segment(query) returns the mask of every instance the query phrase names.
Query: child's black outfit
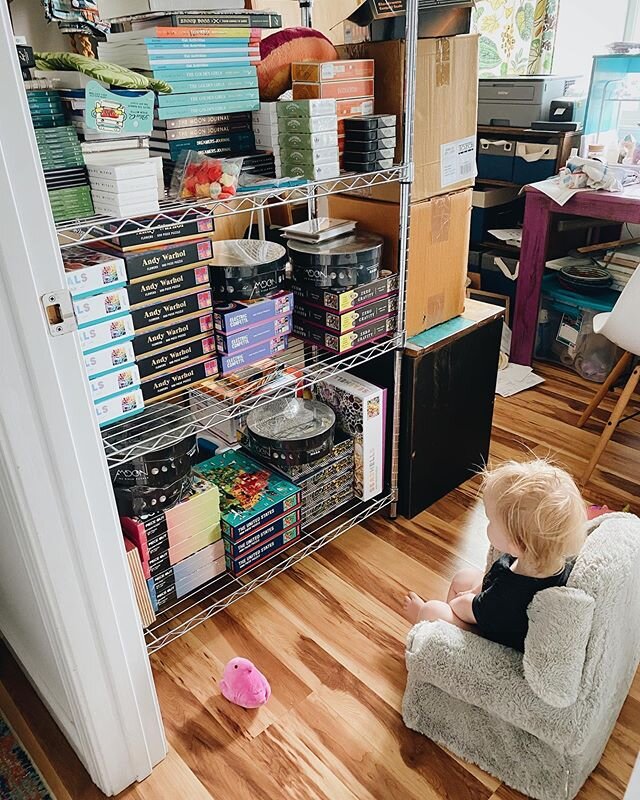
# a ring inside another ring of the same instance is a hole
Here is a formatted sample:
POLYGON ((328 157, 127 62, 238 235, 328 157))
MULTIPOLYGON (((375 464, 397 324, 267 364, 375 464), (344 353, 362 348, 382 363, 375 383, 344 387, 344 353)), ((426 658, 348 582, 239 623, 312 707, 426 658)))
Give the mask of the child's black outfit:
POLYGON ((573 566, 573 561, 567 562, 563 570, 556 574, 545 578, 536 578, 515 573, 510 568, 516 558, 503 553, 494 563, 483 579, 482 591, 473 598, 472 608, 479 630, 486 638, 524 652, 524 644, 528 628, 527 608, 537 592, 550 587, 566 585, 573 566))

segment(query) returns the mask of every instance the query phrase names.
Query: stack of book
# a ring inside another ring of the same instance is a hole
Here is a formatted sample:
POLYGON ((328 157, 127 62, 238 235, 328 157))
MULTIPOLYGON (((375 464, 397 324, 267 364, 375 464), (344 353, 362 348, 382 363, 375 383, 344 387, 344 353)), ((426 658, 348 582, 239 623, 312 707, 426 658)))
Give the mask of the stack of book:
POLYGON ((126 217, 155 212, 159 211, 158 192, 158 159, 149 158, 136 161, 125 161, 121 163, 99 164, 88 164, 88 170, 94 206, 97 213, 113 216, 126 217))
POLYGON ((311 100, 282 100, 277 103, 277 110, 280 150, 283 175, 311 180, 322 180, 336 177, 340 174, 339 153, 337 141, 336 99, 313 99, 311 100))
POLYGON ((273 155, 273 173, 262 173, 279 178, 283 177, 282 166, 282 154, 279 139, 277 108, 278 102, 261 102, 259 110, 252 113, 252 121, 256 147, 266 150, 273 155))
MULTIPOLYGON (((171 94, 157 94, 155 116, 156 122, 150 144, 151 153, 163 157, 165 181, 169 182, 176 164, 187 150, 197 150, 209 155, 246 155, 255 153, 255 141, 251 130, 249 112, 259 107, 256 65, 260 60, 259 30, 247 25, 221 25, 217 23, 218 14, 201 17, 210 24, 192 25, 159 25, 152 19, 152 26, 120 33, 108 34, 108 42, 99 45, 100 58, 138 70, 169 83, 173 90, 171 94)), ((231 15, 238 20, 246 21, 242 15, 231 15)))

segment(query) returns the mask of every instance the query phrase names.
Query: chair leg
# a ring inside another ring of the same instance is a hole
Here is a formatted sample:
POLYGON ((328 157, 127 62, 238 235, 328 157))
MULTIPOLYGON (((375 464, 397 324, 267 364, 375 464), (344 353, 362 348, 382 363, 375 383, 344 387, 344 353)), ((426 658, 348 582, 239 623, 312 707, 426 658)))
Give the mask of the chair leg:
POLYGON ((640 380, 640 366, 637 366, 633 371, 624 389, 600 438, 589 463, 582 475, 580 483, 583 487, 588 482, 601 456, 612 436, 640 380))
POLYGON ((577 425, 580 429, 584 426, 593 413, 599 406, 603 399, 624 371, 629 363, 632 356, 630 352, 626 351, 614 367, 578 421, 577 425))

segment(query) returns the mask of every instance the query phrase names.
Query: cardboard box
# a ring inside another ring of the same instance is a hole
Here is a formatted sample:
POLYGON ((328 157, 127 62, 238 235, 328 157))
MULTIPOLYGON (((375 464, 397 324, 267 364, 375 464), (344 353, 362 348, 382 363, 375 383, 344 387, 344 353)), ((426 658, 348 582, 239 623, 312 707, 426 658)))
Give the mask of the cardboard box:
POLYGON ((329 62, 294 62, 291 66, 292 80, 295 81, 320 83, 334 81, 339 81, 357 78, 374 78, 374 63, 372 59, 354 59, 329 62))
POLYGON ((406 296, 406 327, 408 337, 412 336, 461 314, 464 308, 472 196, 472 189, 462 191, 412 204, 406 296))
POLYGON ((294 100, 329 98, 340 99, 365 98, 373 97, 374 91, 374 78, 356 78, 355 79, 327 82, 293 82, 293 96, 294 100))
MULTIPOLYGON (((313 4, 313 28, 319 30, 336 45, 344 43, 342 22, 360 5, 361 0, 322 0, 313 4)), ((256 10, 275 11, 281 14, 283 27, 295 27, 301 25, 301 16, 300 7, 297 0, 250 0, 247 4, 250 8, 256 10)))
POLYGON ((330 195, 328 199, 329 209, 329 216, 341 219, 354 220, 358 222, 358 230, 376 233, 384 238, 384 244, 382 262, 382 268, 397 272, 398 266, 398 244, 399 206, 359 198, 352 194, 346 195, 330 195))
MULTIPOLYGON (((414 141, 415 172, 411 199, 417 201, 471 186, 475 176, 475 152, 477 129, 478 78, 478 36, 473 34, 442 38, 418 40, 417 53, 417 78, 414 141)), ((400 41, 368 42, 337 48, 343 57, 374 58, 375 74, 380 77, 376 87, 375 112, 397 114, 399 127, 395 161, 402 161, 402 121, 404 70, 404 44, 400 41)), ((399 186, 390 184, 361 190, 363 196, 394 202, 399 198, 399 186)))

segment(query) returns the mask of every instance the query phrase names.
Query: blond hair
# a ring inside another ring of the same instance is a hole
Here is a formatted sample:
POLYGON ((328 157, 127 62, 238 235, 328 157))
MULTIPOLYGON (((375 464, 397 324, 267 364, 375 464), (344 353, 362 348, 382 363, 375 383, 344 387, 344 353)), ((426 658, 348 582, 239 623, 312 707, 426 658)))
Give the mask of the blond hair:
POLYGON ((586 538, 586 506, 572 477, 565 471, 542 459, 537 459, 526 462, 508 461, 494 469, 484 473, 484 493, 490 495, 512 543, 541 571, 560 567, 564 560, 578 554, 586 538))

